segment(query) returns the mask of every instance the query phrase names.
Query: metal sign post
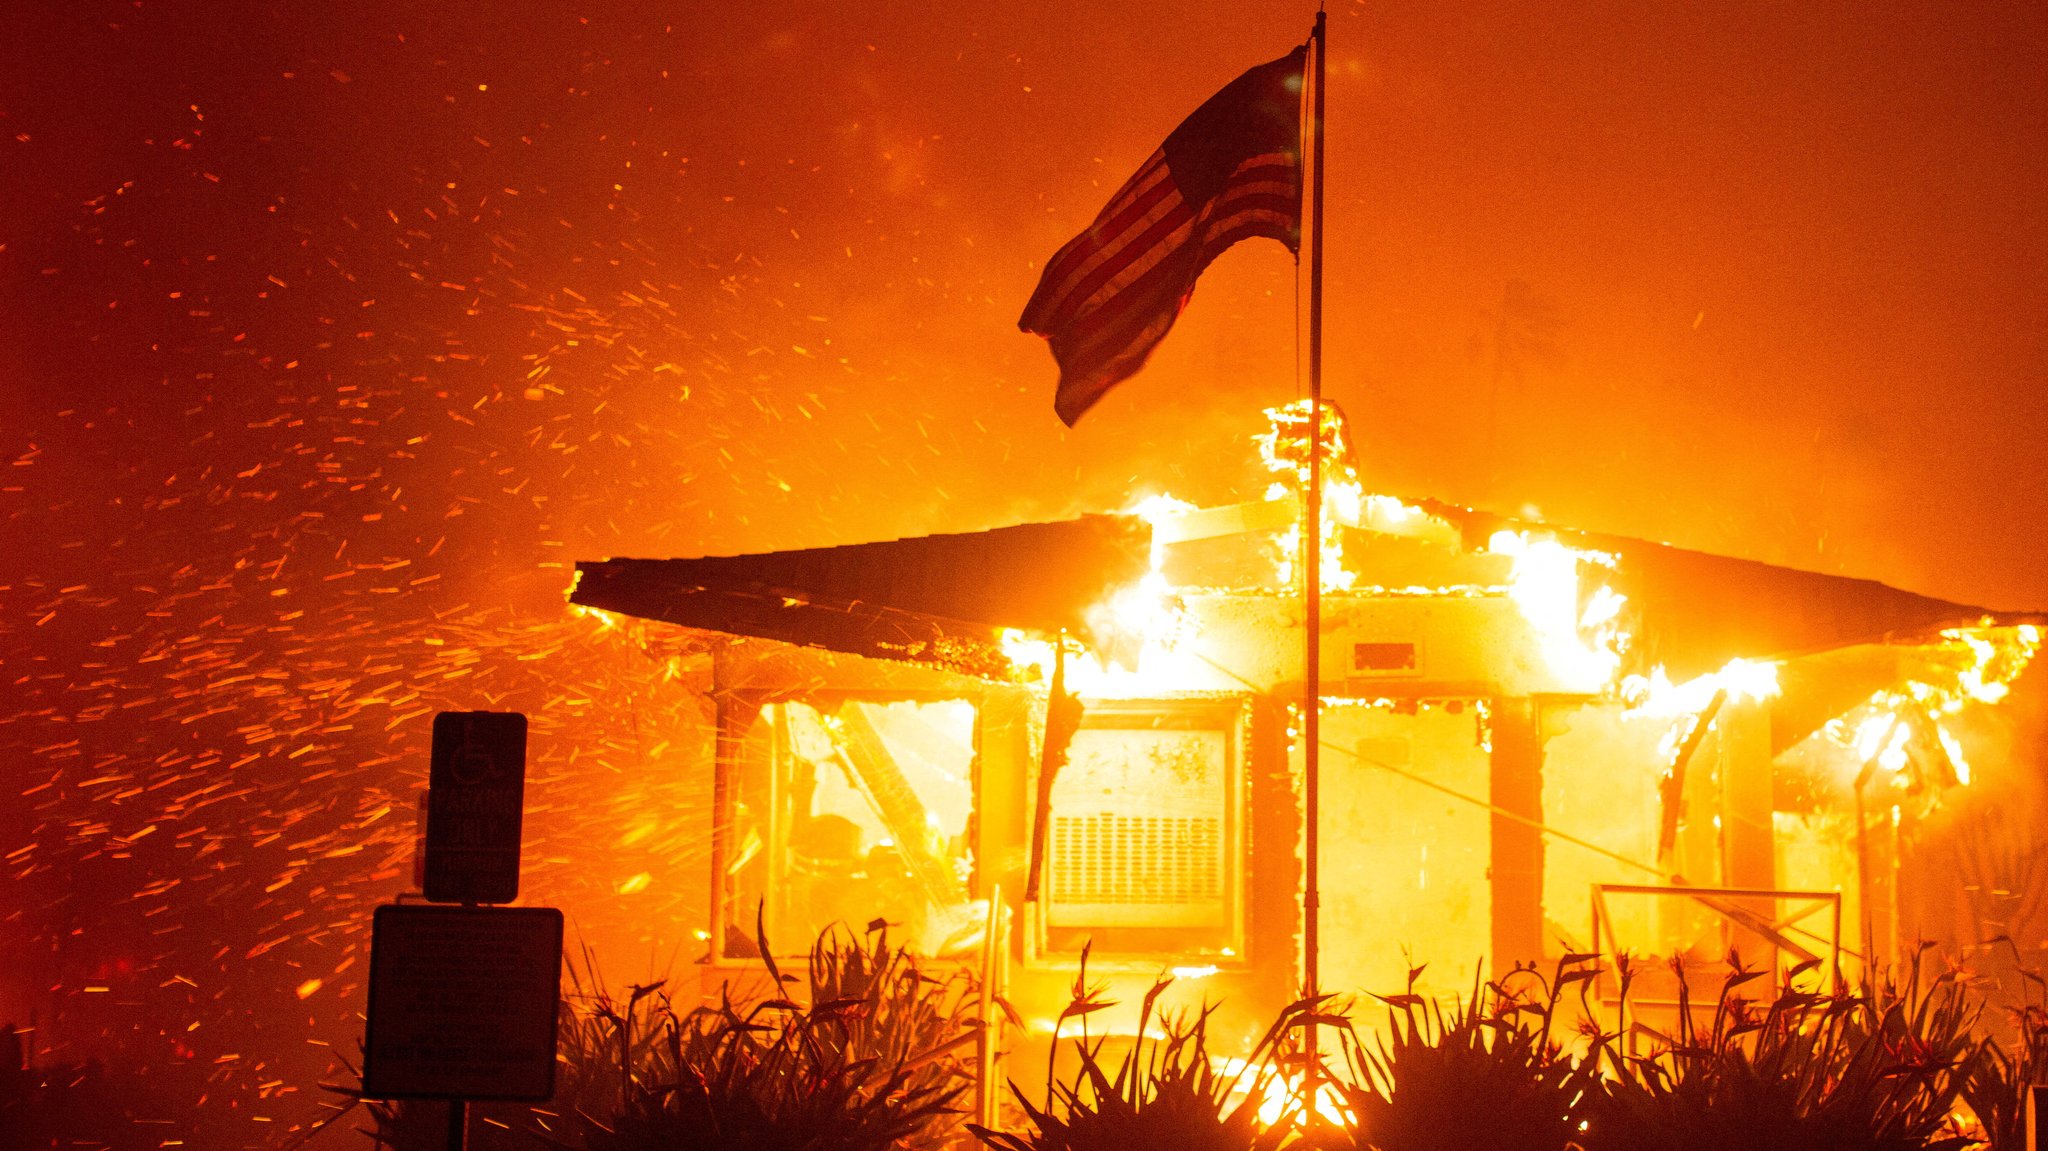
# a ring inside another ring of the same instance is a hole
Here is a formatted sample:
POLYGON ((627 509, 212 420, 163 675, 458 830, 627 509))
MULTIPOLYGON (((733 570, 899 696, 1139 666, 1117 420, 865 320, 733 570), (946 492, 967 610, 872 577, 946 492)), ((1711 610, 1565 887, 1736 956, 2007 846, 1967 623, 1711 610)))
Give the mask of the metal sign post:
POLYGON ((468 1104, 473 1099, 543 1101, 553 1096, 564 918, 557 908, 478 907, 511 902, 518 894, 527 717, 512 712, 444 712, 436 715, 415 880, 430 902, 463 906, 393 905, 374 912, 362 1096, 370 1099, 446 1099, 448 1106, 447 1146, 452 1151, 466 1147, 468 1104))

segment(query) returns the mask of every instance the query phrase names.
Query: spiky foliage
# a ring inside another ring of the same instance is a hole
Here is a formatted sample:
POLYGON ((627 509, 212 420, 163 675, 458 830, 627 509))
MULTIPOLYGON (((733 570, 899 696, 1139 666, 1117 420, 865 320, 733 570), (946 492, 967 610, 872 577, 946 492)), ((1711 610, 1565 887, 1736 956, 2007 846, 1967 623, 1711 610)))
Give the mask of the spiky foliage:
POLYGON ((1994 941, 2012 949, 2015 968, 2022 978, 2021 1002, 2009 1008, 2014 1039, 2009 1051, 1988 1037, 1977 1046, 1962 1087, 1963 1098, 1977 1118, 1991 1151, 2016 1151, 2024 1146, 2026 1094, 2030 1086, 2048 1081, 2048 981, 2021 961, 2018 950, 2008 936, 1994 941))
POLYGON ((2010 1053, 1989 1038, 1982 1040, 1973 1054, 1962 1088, 1962 1096, 1981 1126, 1983 1138, 1992 1151, 2017 1151, 2025 1146, 2026 1101, 2028 1089, 2048 1074, 2048 1018, 2041 1017, 2036 1008, 2025 1021, 2010 1053))
POLYGON ((1010 1089, 1028 1120, 1029 1130, 999 1133, 971 1123, 967 1126, 988 1145, 1004 1151, 1141 1151, 1155 1147, 1175 1151, 1253 1151, 1278 1141, 1262 1138, 1257 1107, 1275 1071, 1268 1057, 1299 1006, 1283 1013, 1235 1074, 1218 1074, 1207 1046, 1212 1006, 1188 1016, 1161 1016, 1162 1036, 1147 1040, 1158 999, 1173 980, 1161 977, 1145 995, 1139 1012, 1135 1039, 1112 1064, 1104 1050, 1108 1037, 1089 1038, 1086 1018, 1115 1004, 1086 982, 1087 951, 1084 947, 1071 1001, 1056 1020, 1052 1054, 1048 1057, 1046 1097, 1036 1104, 1012 1083, 1010 1089), (1081 1019, 1082 1033, 1069 1040, 1079 1068, 1064 1082, 1053 1072, 1065 1025, 1081 1019))
POLYGON ((1568 1059, 1552 1036, 1560 999, 1596 974, 1591 955, 1566 955, 1548 980, 1533 970, 1520 970, 1508 981, 1487 983, 1475 974, 1472 994, 1449 1008, 1414 991, 1423 967, 1412 968, 1404 994, 1376 997, 1388 1006, 1388 1027, 1368 1046, 1347 1029, 1343 1034, 1350 1075, 1335 1084, 1355 1122, 1342 1133, 1325 1132, 1318 1142, 1381 1151, 1565 1151, 1578 1132, 1577 1109, 1591 1082, 1595 1067, 1568 1059))
MULTIPOLYGON (((558 1033, 556 1097, 544 1106, 496 1105, 498 1123, 471 1125, 473 1146, 548 1146, 573 1151, 691 1151, 696 1148, 741 1151, 879 1151, 900 1145, 936 1146, 958 1133, 958 1100, 971 1085, 978 989, 965 973, 937 981, 878 927, 859 937, 843 928, 828 930, 813 943, 807 979, 781 973, 763 937, 759 949, 776 992, 752 1001, 722 997, 719 1005, 678 1008, 663 981, 630 986, 622 998, 607 990, 590 955, 568 965, 570 989, 558 1033), (803 1003, 792 993, 805 982, 803 1003)), ((446 1138, 442 1108, 362 1099, 358 1086, 324 1085, 347 1100, 336 1121, 358 1102, 366 1105, 378 1147, 439 1147, 446 1138)))
POLYGON ((1685 1151, 1763 1146, 1793 1151, 1902 1151, 1961 1147, 1966 1141, 1945 1131, 1975 1045, 1969 1033, 1977 1012, 1950 972, 1924 984, 1917 972, 1902 985, 1879 980, 1856 993, 1799 991, 1790 980, 1766 1003, 1740 993, 1763 973, 1743 968, 1734 955, 1706 1025, 1699 1024, 1680 968, 1677 1026, 1667 1045, 1649 1056, 1630 1057, 1607 1045, 1613 1075, 1602 1092, 1588 1101, 1588 1151, 1685 1151))
MULTIPOLYGON (((781 995, 743 1006, 729 999, 679 1014, 658 988, 638 988, 625 1005, 603 1000, 590 1012, 579 1047, 602 1041, 615 1055, 606 1076, 618 1089, 618 1104, 602 1113, 582 1107, 570 1117, 588 1151, 881 1151, 901 1145, 937 1143, 955 1120, 957 1102, 972 1082, 963 1055, 976 1037, 969 1025, 975 992, 964 976, 943 983, 926 976, 907 952, 890 946, 884 930, 871 931, 864 943, 842 929, 822 935, 811 952, 808 1005, 781 995)), ((764 938, 760 949, 775 988, 800 982, 780 971, 764 938)), ((601 1088, 600 1076, 589 1076, 582 1095, 601 1088)), ((571 1149, 579 1144, 549 1136, 550 1145, 571 1149)))

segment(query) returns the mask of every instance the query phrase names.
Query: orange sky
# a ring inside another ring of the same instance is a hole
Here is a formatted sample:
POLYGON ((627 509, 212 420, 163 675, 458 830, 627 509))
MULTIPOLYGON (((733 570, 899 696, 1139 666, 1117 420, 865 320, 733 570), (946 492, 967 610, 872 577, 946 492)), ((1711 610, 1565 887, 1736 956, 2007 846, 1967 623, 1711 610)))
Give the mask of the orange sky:
MULTIPOLYGON (((0 763, 21 803, 0 803, 0 1013, 62 1006, 81 1051, 117 1042, 211 1098, 207 1146, 257 1145, 248 1114, 309 1123, 316 1092, 271 1096, 273 1075, 310 1083, 356 1033, 362 910, 398 890, 434 708, 522 707, 543 718, 532 780, 535 896, 580 907, 592 935, 631 941, 618 972, 679 949, 702 895, 687 697, 634 644, 562 614, 571 560, 753 551, 959 530, 1115 508, 1162 489, 1205 503, 1256 497, 1259 408, 1296 396, 1295 269, 1278 244, 1253 242, 1217 262, 1156 360, 1068 432, 1052 414, 1052 358, 1014 324, 1045 260, 1202 98, 1308 34, 1305 4, 589 4, 77 0, 18 7, 0 44, 0 566, 0 763)), ((1370 485, 2009 608, 2048 608, 2048 221, 2048 9, 2008 4, 1345 3, 1331 10, 1328 391, 1350 413, 1370 485)))
MULTIPOLYGON (((1127 491, 1166 487, 1209 499, 1261 404, 1295 394, 1291 265, 1273 244, 1250 244, 1214 267, 1156 362, 1068 434, 1050 416, 1051 359, 1013 324, 1042 261, 1204 95, 1306 35, 1310 10, 1228 4, 751 6, 655 13, 629 3, 496 16, 485 25, 378 4, 344 18, 235 5, 200 19, 147 3, 50 18, 5 104, 6 274, 14 377, 129 395, 197 375, 136 318, 108 315, 173 290, 242 298, 279 364, 317 336, 314 316, 386 314, 364 350, 459 337, 491 366, 451 381, 463 395, 515 389, 536 355, 553 352, 552 393, 527 414, 580 421, 608 382, 667 364, 668 387, 612 400, 642 423, 683 426, 662 449, 698 490, 661 509, 615 507, 576 553, 758 549, 974 526, 1122 504, 1127 491), (391 316, 399 272, 482 290, 469 317, 450 298, 391 316), (562 347, 531 307, 579 310, 586 336, 633 331, 632 351, 562 347), (170 209, 110 222, 86 206, 127 179, 170 209), (67 381, 82 346, 104 371, 67 381)), ((2048 605, 2039 499, 2048 478, 2043 191, 2048 185, 2048 18, 2014 5, 1497 5, 1451 14, 1428 6, 1343 4, 1332 12, 1328 389, 1358 423, 1367 474, 1381 486, 1808 568, 1857 574, 1998 607, 2048 605)), ((10 425, 50 426, 49 406, 14 388, 10 425)))

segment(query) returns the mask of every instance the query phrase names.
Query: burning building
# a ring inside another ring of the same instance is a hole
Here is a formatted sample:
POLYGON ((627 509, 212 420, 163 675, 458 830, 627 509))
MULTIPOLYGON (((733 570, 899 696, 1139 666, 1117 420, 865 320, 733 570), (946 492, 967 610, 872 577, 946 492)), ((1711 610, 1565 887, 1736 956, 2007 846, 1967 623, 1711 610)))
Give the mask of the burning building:
MULTIPOLYGON (((757 956, 761 939, 797 954, 829 923, 887 920, 928 953, 1000 958, 1007 998, 1031 1018, 1057 1014, 1086 950, 1090 974, 1143 987, 1168 968, 1195 994, 1262 1021, 1298 989, 1304 949, 1303 601, 1294 569, 1306 418, 1283 408, 1261 445, 1276 482, 1265 501, 1203 509, 1158 499, 1130 514, 757 555, 580 563, 573 604, 706 632, 717 735, 707 974, 714 981, 757 956)), ((1421 991, 1468 989, 1476 961, 1500 971, 1579 950, 1751 960, 1832 973, 1894 962, 1907 935, 1900 878, 1917 821, 1972 772, 1955 717, 1999 700, 2039 646, 2043 617, 1944 601, 1884 586, 1363 492, 1333 420, 1320 537, 1320 983, 1326 990, 1398 990, 1425 961, 1421 991)))

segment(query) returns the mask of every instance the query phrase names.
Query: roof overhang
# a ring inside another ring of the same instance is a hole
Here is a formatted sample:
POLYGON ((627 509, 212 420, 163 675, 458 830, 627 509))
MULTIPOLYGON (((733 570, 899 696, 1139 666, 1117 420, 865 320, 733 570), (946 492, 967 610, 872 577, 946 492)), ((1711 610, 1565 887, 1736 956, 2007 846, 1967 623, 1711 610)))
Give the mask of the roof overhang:
MULTIPOLYGON (((819 548, 688 559, 618 559, 579 562, 570 602, 688 627, 934 666, 994 680, 1014 673, 998 642, 1004 628, 1049 635, 1070 631, 1105 647, 1090 625, 1089 611, 1150 570, 1152 527, 1136 515, 1092 515, 1073 520, 819 548)), ((1615 582, 1635 610, 1632 661, 1642 670, 1661 665, 1677 682, 1717 670, 1733 659, 1780 660, 1856 647, 1927 642, 1946 629, 2048 623, 2048 613, 2003 611, 1924 596, 1873 581, 1808 572, 1616 536, 1580 532, 1429 501, 1414 503, 1457 527, 1471 549, 1502 528, 1548 533, 1573 546, 1616 556, 1615 582)), ((1273 505, 1198 512, 1214 520, 1228 511, 1237 518, 1211 531, 1259 532, 1283 526, 1273 505), (1263 507, 1263 517, 1248 518, 1243 508, 1263 507)))
POLYGON ((1117 588, 1140 578, 1150 569, 1150 527, 1135 516, 1096 515, 1068 521, 1017 525, 984 531, 755 554, 681 559, 617 559, 579 562, 570 602, 623 614, 731 634, 779 640, 865 656, 911 661, 992 678, 1007 678, 1011 670, 997 643, 1006 627, 1045 634, 1089 633, 1088 610, 1117 588))
POLYGON ((1420 500, 1425 509, 1458 525, 1468 541, 1484 541, 1496 529, 1549 532, 1574 546, 1617 557, 1616 589, 1627 595, 1636 615, 1632 660, 1644 669, 1661 665, 1678 682, 1722 668, 1732 659, 1779 660, 1863 645, 1925 642, 1947 629, 2048 623, 2048 612, 2002 610, 1944 600, 1898 589, 1876 581, 1810 572, 1624 537, 1576 531, 1420 500))

